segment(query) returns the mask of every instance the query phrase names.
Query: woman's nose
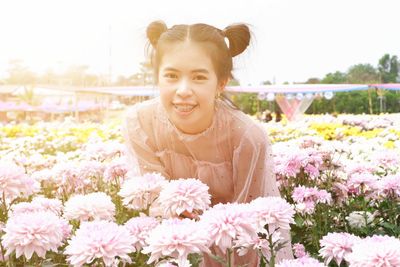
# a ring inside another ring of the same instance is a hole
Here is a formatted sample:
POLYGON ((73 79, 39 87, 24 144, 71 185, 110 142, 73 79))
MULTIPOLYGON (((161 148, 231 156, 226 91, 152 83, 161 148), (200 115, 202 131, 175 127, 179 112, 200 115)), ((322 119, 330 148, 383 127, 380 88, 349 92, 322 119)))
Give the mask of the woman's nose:
POLYGON ((184 96, 190 96, 192 94, 192 90, 188 81, 184 80, 182 80, 178 85, 176 92, 176 94, 183 97, 184 96))

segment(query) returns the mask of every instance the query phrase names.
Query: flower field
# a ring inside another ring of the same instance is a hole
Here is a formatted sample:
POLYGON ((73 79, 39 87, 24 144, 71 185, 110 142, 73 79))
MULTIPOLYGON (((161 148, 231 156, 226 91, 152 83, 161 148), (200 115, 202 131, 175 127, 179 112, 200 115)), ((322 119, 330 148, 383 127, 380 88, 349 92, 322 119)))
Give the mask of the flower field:
POLYGON ((373 116, 363 115, 307 116, 299 122, 264 123, 273 144, 275 171, 282 198, 259 198, 247 204, 227 203, 210 207, 210 196, 206 185, 195 179, 168 180, 156 173, 137 176, 129 169, 120 129, 121 122, 117 120, 101 123, 77 123, 67 119, 63 122, 0 125, 0 221, 1 239, 0 262, 3 266, 197 266, 202 253, 211 253, 210 247, 217 247, 222 253, 210 257, 228 266, 235 266, 232 254, 244 255, 254 249, 261 257, 260 266, 377 266, 400 266, 400 119, 398 114, 373 116), (277 256, 283 245, 281 231, 291 229, 293 251, 296 259, 279 261, 277 256), (197 219, 177 219, 186 211, 198 214, 197 219))

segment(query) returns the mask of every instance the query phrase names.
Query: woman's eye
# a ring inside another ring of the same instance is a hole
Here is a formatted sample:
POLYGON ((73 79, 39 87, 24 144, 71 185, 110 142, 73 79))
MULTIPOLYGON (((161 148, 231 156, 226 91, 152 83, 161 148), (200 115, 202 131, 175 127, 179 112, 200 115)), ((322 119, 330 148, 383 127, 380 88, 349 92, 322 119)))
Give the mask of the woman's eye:
POLYGON ((205 80, 208 78, 206 76, 200 75, 196 75, 194 78, 194 80, 205 80))
POLYGON ((168 73, 164 74, 164 77, 168 79, 176 79, 177 77, 177 75, 172 73, 168 73))

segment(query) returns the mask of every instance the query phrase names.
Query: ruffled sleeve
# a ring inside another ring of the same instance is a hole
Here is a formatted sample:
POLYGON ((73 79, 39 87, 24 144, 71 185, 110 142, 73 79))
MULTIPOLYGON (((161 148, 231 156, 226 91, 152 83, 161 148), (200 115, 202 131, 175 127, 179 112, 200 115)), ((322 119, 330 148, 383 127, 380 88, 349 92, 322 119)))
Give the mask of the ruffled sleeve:
POLYGON ((127 110, 123 128, 123 135, 126 145, 129 170, 139 175, 150 172, 157 172, 163 175, 164 177, 169 178, 162 163, 157 155, 155 145, 151 137, 154 133, 152 135, 153 124, 152 119, 154 112, 155 106, 151 105, 143 106, 142 104, 138 104, 127 110))

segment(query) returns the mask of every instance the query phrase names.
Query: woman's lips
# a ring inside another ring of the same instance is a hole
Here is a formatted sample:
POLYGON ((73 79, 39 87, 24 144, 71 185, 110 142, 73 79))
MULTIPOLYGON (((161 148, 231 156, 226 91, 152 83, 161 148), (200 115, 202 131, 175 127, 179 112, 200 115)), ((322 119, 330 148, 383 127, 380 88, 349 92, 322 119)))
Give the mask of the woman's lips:
POLYGON ((198 105, 190 104, 176 103, 178 104, 173 104, 175 110, 178 114, 183 115, 189 115, 197 106, 198 105))

